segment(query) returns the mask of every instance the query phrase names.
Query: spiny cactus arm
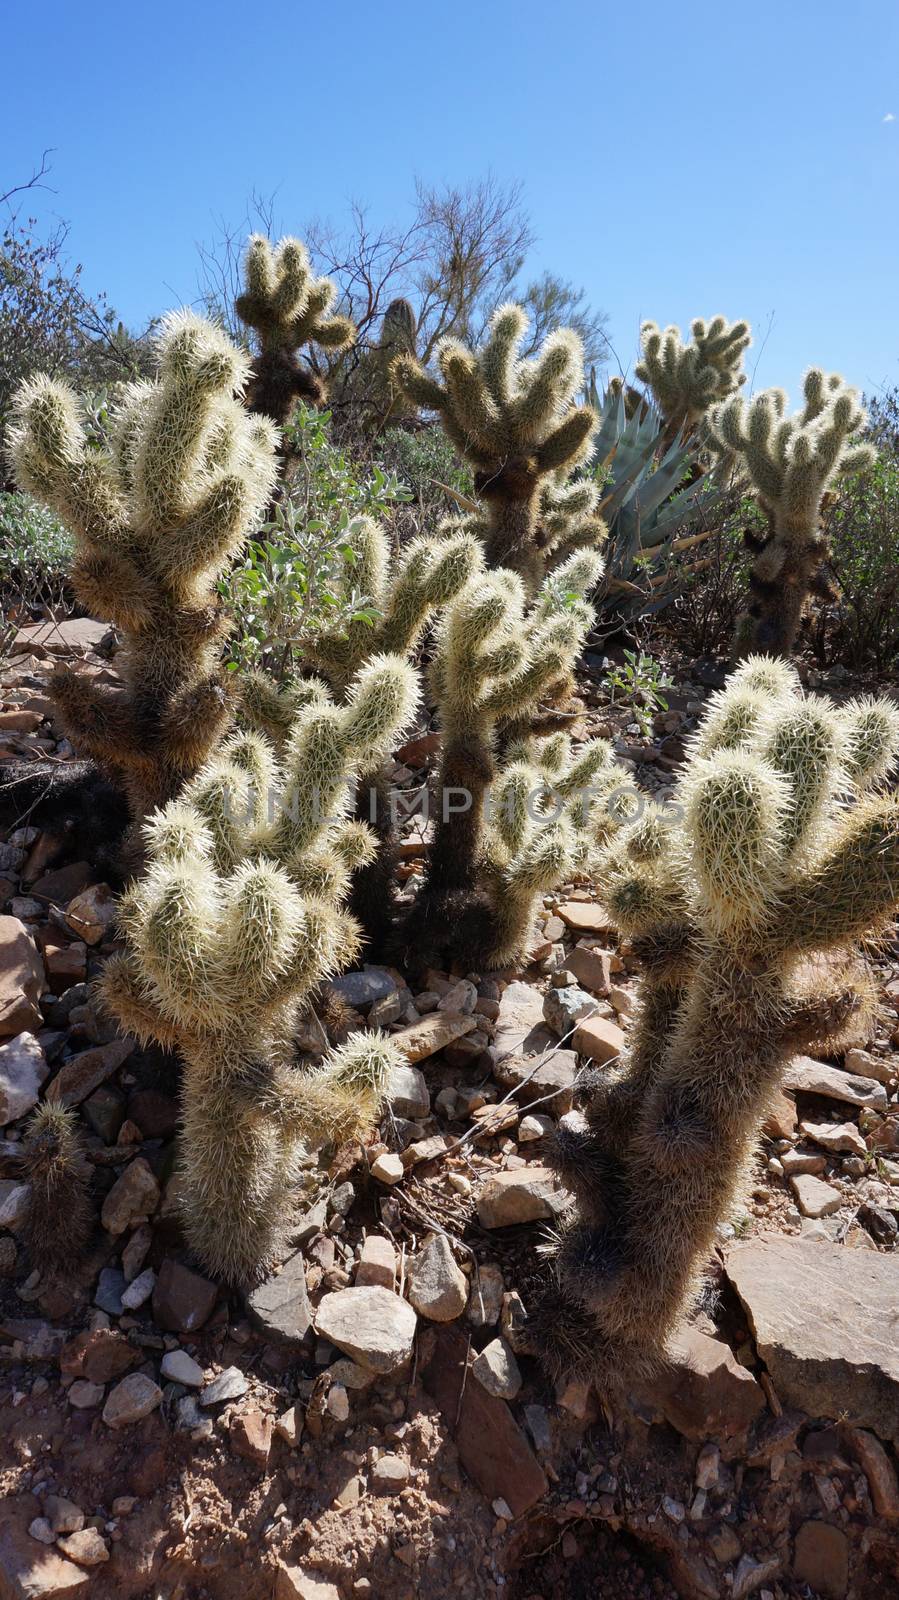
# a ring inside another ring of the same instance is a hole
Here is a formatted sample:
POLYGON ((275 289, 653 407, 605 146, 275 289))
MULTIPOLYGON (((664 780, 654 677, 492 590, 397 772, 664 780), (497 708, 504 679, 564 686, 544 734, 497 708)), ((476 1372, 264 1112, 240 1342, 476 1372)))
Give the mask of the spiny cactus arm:
POLYGON ((218 935, 220 907, 220 881, 207 860, 165 861, 154 862, 146 876, 124 896, 119 908, 119 921, 131 949, 136 953, 149 980, 155 985, 172 1023, 186 1030, 205 1027, 224 1013, 219 995, 223 982, 218 935))
MULTIPOLYGON (((509 413, 521 446, 545 444, 549 430, 568 412, 572 396, 584 386, 583 347, 580 338, 571 328, 561 328, 549 333, 536 357, 529 363, 522 363, 518 370, 518 391, 509 405, 509 413)), ((590 407, 582 407, 583 422, 590 427, 595 426, 596 418, 590 407)))
POLYGON ((238 316, 255 330, 264 349, 280 348, 295 349, 308 342, 317 342, 322 348, 341 349, 350 344, 355 336, 355 327, 348 318, 340 316, 328 317, 327 312, 337 296, 336 285, 326 277, 315 278, 306 248, 297 238, 284 237, 274 249, 266 237, 256 234, 249 238, 244 262, 245 290, 234 302, 238 316))
POLYGON ((413 541, 402 553, 384 599, 384 616, 377 633, 377 647, 382 651, 394 653, 407 652, 413 648, 428 618, 437 607, 450 604, 466 585, 483 570, 483 552, 479 541, 467 530, 455 530, 450 524, 442 538, 413 541))
POLYGON ((767 734, 760 742, 760 752, 764 759, 787 779, 791 790, 791 805, 784 825, 783 844, 785 852, 794 851, 814 843, 831 804, 833 793, 839 781, 843 747, 838 720, 833 716, 833 707, 826 700, 809 697, 774 709, 767 734))
POLYGON ((22 1233, 32 1262, 43 1271, 74 1270, 88 1242, 93 1216, 89 1195, 89 1173, 75 1113, 48 1099, 37 1108, 27 1127, 20 1160, 20 1172, 28 1187, 28 1197, 22 1233))
POLYGON ((390 370, 392 380, 416 405, 426 410, 437 411, 443 417, 448 410, 449 400, 445 388, 427 372, 413 355, 401 354, 394 358, 390 370))
POLYGON ((72 564, 71 577, 72 586, 82 605, 93 615, 109 620, 124 632, 138 632, 149 628, 158 614, 159 596, 158 585, 151 574, 141 568, 139 561, 119 552, 90 550, 76 557, 72 564))
POLYGON ((240 684, 241 712, 249 727, 269 738, 278 750, 282 747, 303 706, 330 703, 328 687, 321 678, 313 677, 305 678, 283 690, 279 689, 267 674, 258 670, 251 670, 242 676, 240 684))
POLYGON ((849 777, 861 790, 870 787, 886 778, 899 756, 899 706, 886 697, 861 697, 847 703, 837 714, 843 733, 843 762, 849 777))
POLYGON ((126 1033, 132 1034, 143 1047, 154 1040, 168 1050, 177 1049, 183 1041, 184 1031, 168 1018, 158 1000, 158 992, 147 980, 137 956, 131 951, 114 953, 107 961, 96 985, 96 992, 103 1009, 117 1021, 126 1033))
POLYGON ((698 893, 698 914, 703 925, 720 936, 741 938, 768 922, 783 885, 784 834, 791 805, 791 792, 787 780, 767 763, 748 751, 730 750, 691 762, 681 782, 680 797, 698 893))
POLYGON ((110 686, 93 682, 83 674, 67 667, 56 667, 50 682, 51 691, 67 735, 71 741, 85 756, 118 770, 141 769, 152 759, 140 730, 136 729, 129 705, 124 697, 110 686))
POLYGON ((695 319, 692 325, 692 342, 685 343, 678 327, 670 326, 662 330, 653 322, 645 322, 641 330, 642 360, 635 365, 635 375, 650 387, 668 424, 694 424, 714 402, 722 400, 746 381, 742 366, 743 354, 751 343, 750 329, 745 322, 730 323, 722 316, 716 316, 707 324, 704 319, 695 319))
POLYGON ((110 455, 89 447, 77 397, 69 386, 41 375, 21 383, 13 398, 9 431, 10 458, 19 484, 55 510, 88 552, 118 548, 126 534, 127 512, 110 455))
POLYGON ((785 943, 801 951, 832 950, 859 942, 881 930, 895 913, 899 898, 899 799, 872 797, 862 800, 845 818, 840 832, 817 863, 782 895, 779 919, 785 943))
POLYGON ((792 1053, 808 1053, 813 1045, 839 1036, 851 1020, 859 1017, 865 1007, 865 999, 854 980, 848 980, 841 988, 824 989, 818 995, 808 995, 796 1000, 784 1016, 781 1025, 784 1047, 792 1053))
POLYGON ((284 1131, 315 1148, 325 1143, 344 1143, 364 1133, 377 1117, 392 1069, 406 1063, 406 1059, 388 1037, 380 1033, 356 1034, 342 1046, 333 1050, 318 1070, 305 1073, 274 1069, 266 1060, 258 1058, 245 1062, 234 1088, 250 1115, 272 1117, 284 1131))
POLYGON ((514 858, 502 868, 493 895, 493 936, 487 959, 491 966, 502 966, 525 955, 532 928, 536 897, 557 887, 571 871, 576 851, 573 830, 564 820, 535 827, 514 858))
POLYGON ((561 422, 542 440, 535 452, 536 467, 539 474, 566 469, 571 470, 583 460, 589 452, 590 442, 598 423, 597 415, 589 406, 584 406, 571 409, 561 422))

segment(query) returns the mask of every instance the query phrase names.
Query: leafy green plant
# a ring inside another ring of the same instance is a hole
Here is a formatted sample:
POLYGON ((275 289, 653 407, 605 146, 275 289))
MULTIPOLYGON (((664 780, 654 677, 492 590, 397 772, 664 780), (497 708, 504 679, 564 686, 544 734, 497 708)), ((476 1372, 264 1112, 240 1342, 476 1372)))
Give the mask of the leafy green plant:
POLYGON ((330 432, 331 413, 300 405, 284 433, 292 460, 287 496, 275 504, 273 516, 250 542, 242 561, 221 582, 218 589, 236 618, 228 662, 229 670, 263 669, 283 683, 298 669, 305 644, 317 634, 362 621, 374 623, 379 612, 356 580, 357 553, 348 531, 358 515, 378 516, 411 499, 411 492, 393 471, 372 462, 363 469, 332 443, 330 432))
POLYGON ((71 610, 71 598, 68 592, 68 576, 74 553, 74 542, 71 535, 53 512, 25 493, 2 493, 0 497, 0 612, 26 620, 32 608, 47 606, 55 612, 62 608, 71 610))
POLYGON ((822 530, 830 545, 829 567, 840 593, 832 603, 818 608, 808 622, 808 636, 820 666, 829 667, 838 663, 857 670, 874 667, 878 672, 893 670, 899 662, 899 450, 884 449, 867 471, 847 474, 836 493, 825 507, 822 530))
POLYGON ((672 680, 653 656, 641 650, 624 649, 624 663, 612 667, 607 678, 612 704, 616 704, 619 695, 630 703, 634 719, 645 737, 651 732, 654 711, 668 709, 668 702, 663 691, 671 686, 672 680))
POLYGON ((387 430, 380 441, 382 460, 397 473, 410 487, 415 500, 424 505, 436 504, 442 513, 452 508, 453 498, 444 493, 445 488, 467 498, 472 498, 474 487, 473 475, 469 466, 461 459, 440 427, 426 426, 412 431, 396 426, 387 430))

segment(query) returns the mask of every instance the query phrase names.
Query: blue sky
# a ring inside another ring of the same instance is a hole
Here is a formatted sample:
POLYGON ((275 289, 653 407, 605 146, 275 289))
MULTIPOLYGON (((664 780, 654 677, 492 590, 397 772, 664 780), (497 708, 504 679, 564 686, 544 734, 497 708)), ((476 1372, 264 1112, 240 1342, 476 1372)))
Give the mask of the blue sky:
POLYGON ((38 198, 39 214, 66 217, 87 288, 104 288, 124 320, 134 325, 197 294, 196 240, 212 238, 218 216, 238 220, 252 189, 277 192, 280 217, 295 232, 313 215, 341 221, 352 196, 367 202, 373 218, 404 217, 416 173, 429 182, 463 182, 491 171, 501 180, 520 180, 539 240, 530 263, 581 283, 610 316, 613 343, 624 361, 632 360, 642 317, 686 325, 695 314, 746 316, 757 332, 755 385, 781 384, 797 395, 801 371, 813 361, 841 371, 870 392, 899 380, 899 6, 895 0, 718 0, 644 0, 638 5, 580 0, 345 0, 342 5, 191 0, 79 5, 48 0, 40 7, 11 6, 4 17, 4 94, 0 102, 0 192, 27 172, 44 147, 53 147, 53 195, 38 198))

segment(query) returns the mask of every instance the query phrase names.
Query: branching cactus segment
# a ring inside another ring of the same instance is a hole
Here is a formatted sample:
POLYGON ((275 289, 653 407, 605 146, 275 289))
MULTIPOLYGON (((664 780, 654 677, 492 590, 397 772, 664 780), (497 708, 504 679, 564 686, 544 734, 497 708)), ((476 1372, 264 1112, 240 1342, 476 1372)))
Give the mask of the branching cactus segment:
POLYGON ((809 596, 816 593, 832 599, 833 590, 823 570, 829 551, 819 526, 824 495, 841 473, 865 470, 874 460, 873 448, 852 442, 867 420, 856 395, 840 376, 812 368, 804 381, 805 408, 791 416, 786 415, 786 397, 781 390, 765 390, 747 403, 737 396, 712 412, 708 421, 713 438, 742 461, 769 524, 769 533, 762 541, 746 534, 746 541, 755 556, 749 610, 738 622, 735 645, 738 655, 761 650, 773 655, 790 655, 809 596))
POLYGON ((181 1050, 185 1063, 181 1173, 185 1223, 190 1243, 207 1270, 232 1282, 251 1282, 274 1260, 289 1220, 289 1191, 298 1144, 351 1137, 375 1115, 386 1075, 399 1058, 394 1046, 378 1035, 354 1036, 316 1071, 301 1073, 291 1066, 293 1027, 314 986, 351 962, 358 947, 358 928, 343 909, 352 870, 373 855, 373 840, 365 827, 347 819, 350 781, 388 750, 414 713, 417 684, 409 666, 394 656, 371 662, 352 684, 343 708, 323 698, 301 709, 288 735, 282 763, 260 735, 236 735, 182 794, 147 824, 149 869, 124 898, 120 917, 128 949, 108 962, 100 984, 107 1006, 129 1032, 181 1050))
POLYGON ((353 392, 358 392, 373 427, 378 431, 415 413, 416 408, 402 389, 393 374, 393 365, 398 355, 416 359, 417 320, 413 305, 402 297, 390 302, 384 314, 377 344, 371 347, 362 358, 353 380, 353 392))
POLYGON ((93 1212, 89 1195, 90 1168, 79 1133, 76 1113, 60 1104, 45 1101, 35 1111, 28 1125, 22 1147, 20 1174, 30 1188, 23 1233, 32 1263, 43 1271, 73 1271, 87 1246, 93 1221, 93 1212))
POLYGON ((521 306, 504 305, 493 315, 485 345, 475 353, 454 339, 445 339, 438 348, 437 362, 442 382, 429 375, 411 356, 399 356, 392 367, 397 381, 415 404, 438 412, 448 437, 475 469, 475 489, 486 505, 485 546, 489 566, 512 569, 522 579, 530 596, 537 591, 547 569, 538 541, 541 486, 548 477, 562 469, 572 470, 586 456, 597 419, 592 409, 572 403, 583 383, 583 353, 579 337, 570 329, 550 333, 536 359, 522 359, 518 353, 529 322, 521 306))
POLYGON ((890 703, 861 702, 838 714, 828 703, 799 695, 782 663, 750 659, 718 698, 693 750, 676 799, 684 814, 664 842, 653 816, 624 829, 607 857, 603 892, 649 964, 642 1013, 627 1059, 609 1081, 588 1073, 582 1085, 587 1129, 563 1130, 556 1162, 577 1196, 578 1212, 556 1260, 562 1303, 550 1301, 535 1319, 535 1333, 550 1361, 578 1360, 612 1383, 616 1371, 642 1370, 660 1357, 667 1335, 696 1285, 719 1219, 725 1215, 748 1162, 766 1106, 787 1059, 817 1039, 836 1037, 868 1002, 867 988, 857 982, 858 942, 882 930, 899 903, 899 802, 873 787, 897 758, 899 718, 890 703), (754 693, 759 714, 753 723, 730 713, 754 693), (617 1148, 609 1136, 609 1121, 621 1136, 617 1148), (732 733, 735 719, 745 724, 741 738, 732 733))
POLYGON ((685 342, 678 327, 670 326, 662 330, 652 321, 645 322, 641 329, 642 359, 635 366, 635 375, 650 388, 666 422, 673 431, 688 430, 703 418, 710 408, 735 392, 747 380, 741 366, 745 352, 752 342, 749 326, 744 322, 730 323, 720 314, 709 321, 695 319, 691 325, 692 341, 685 342))
POLYGON ((314 276, 305 246, 296 238, 284 237, 274 248, 265 236, 253 235, 248 242, 244 266, 245 288, 234 303, 238 315, 254 332, 258 344, 248 394, 250 408, 284 426, 299 399, 319 407, 327 397, 325 383, 298 354, 303 346, 315 343, 323 350, 338 352, 350 346, 356 330, 348 318, 329 314, 337 296, 337 287, 329 278, 314 276))
POLYGON ((91 613, 114 622, 125 635, 123 694, 68 668, 57 669, 51 685, 67 733, 75 746, 124 783, 135 819, 170 799, 201 764, 226 730, 232 713, 219 657, 226 626, 216 594, 216 580, 239 550, 269 497, 275 474, 276 431, 266 420, 249 416, 237 398, 247 380, 247 361, 218 329, 187 311, 167 317, 158 336, 159 380, 131 385, 115 415, 111 449, 99 449, 91 442, 75 394, 63 384, 39 376, 23 385, 15 401, 11 448, 18 481, 55 510, 76 538, 77 552, 71 580, 79 599, 91 613))

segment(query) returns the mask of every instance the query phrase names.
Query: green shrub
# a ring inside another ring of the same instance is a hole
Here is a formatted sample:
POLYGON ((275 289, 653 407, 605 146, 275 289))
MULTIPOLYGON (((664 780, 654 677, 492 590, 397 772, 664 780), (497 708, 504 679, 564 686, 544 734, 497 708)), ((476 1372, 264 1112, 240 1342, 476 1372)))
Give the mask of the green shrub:
POLYGON ((45 605, 56 607, 66 603, 68 578, 74 549, 72 537, 56 516, 26 493, 0 493, 0 610, 4 613, 23 613, 45 605))
POLYGON ((823 527, 830 544, 830 566, 840 592, 838 600, 815 611, 808 623, 808 638, 822 667, 837 664, 856 670, 873 668, 880 672, 894 670, 899 664, 899 449, 885 448, 867 472, 848 474, 825 511, 823 527))
POLYGON ((417 502, 426 505, 433 504, 441 514, 453 508, 453 497, 443 494, 443 486, 471 499, 474 492, 473 475, 468 465, 461 460, 441 428, 428 426, 412 431, 397 427, 387 430, 379 443, 383 461, 409 485, 417 502))

